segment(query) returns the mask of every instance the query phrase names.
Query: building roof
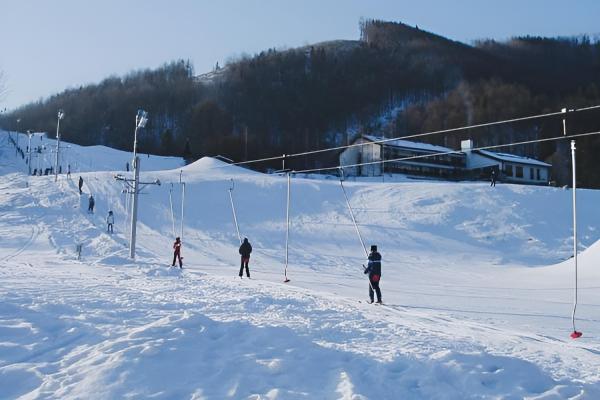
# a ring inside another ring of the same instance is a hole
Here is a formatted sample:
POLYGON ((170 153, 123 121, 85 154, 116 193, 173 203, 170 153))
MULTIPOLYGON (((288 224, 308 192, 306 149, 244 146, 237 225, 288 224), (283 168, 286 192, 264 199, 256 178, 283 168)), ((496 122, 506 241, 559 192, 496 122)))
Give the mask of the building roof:
MULTIPOLYGON (((439 153, 444 152, 454 152, 455 155, 461 153, 452 149, 440 146, 420 142, 416 142, 405 140, 397 139, 395 140, 390 140, 380 144, 387 146, 413 149, 439 153)), ((362 137, 367 140, 375 142, 384 140, 388 140, 387 139, 370 135, 363 135, 362 137)))
POLYGON ((551 164, 550 164, 530 158, 504 153, 498 153, 485 150, 473 150, 482 155, 500 161, 516 163, 532 165, 547 167, 551 167, 551 164))

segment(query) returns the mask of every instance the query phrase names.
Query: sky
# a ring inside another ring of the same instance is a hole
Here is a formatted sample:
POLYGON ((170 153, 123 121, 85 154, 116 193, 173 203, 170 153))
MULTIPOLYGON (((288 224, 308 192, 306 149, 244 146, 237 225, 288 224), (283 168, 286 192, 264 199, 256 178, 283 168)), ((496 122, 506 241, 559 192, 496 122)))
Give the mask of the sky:
POLYGON ((452 1, 432 0, 409 1, 401 0, 348 0, 344 1, 316 0, 279 1, 273 0, 173 0, 169 1, 149 0, 0 0, 0 69, 6 90, 0 100, 0 110, 10 110, 30 102, 45 98, 66 89, 99 82, 110 75, 123 75, 133 70, 158 67, 166 62, 178 59, 191 59, 197 74, 209 72, 217 62, 221 65, 244 54, 251 55, 269 48, 290 48, 333 39, 359 39, 358 21, 361 17, 400 21, 466 43, 485 38, 501 40, 520 35, 552 36, 599 35, 600 0, 573 0, 569 2, 553 0, 507 0, 499 1, 463 0, 452 1))

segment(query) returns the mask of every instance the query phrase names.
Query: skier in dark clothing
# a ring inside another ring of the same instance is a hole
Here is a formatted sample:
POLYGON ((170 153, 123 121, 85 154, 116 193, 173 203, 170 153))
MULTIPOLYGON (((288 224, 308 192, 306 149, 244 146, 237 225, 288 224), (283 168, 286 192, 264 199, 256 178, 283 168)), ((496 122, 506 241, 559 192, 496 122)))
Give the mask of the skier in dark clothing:
POLYGON ((370 303, 374 303, 374 290, 377 295, 377 303, 382 303, 381 291, 379 287, 379 284, 381 276, 381 257, 380 253, 378 253, 376 245, 371 245, 371 252, 368 257, 368 265, 365 269, 364 273, 369 275, 369 291, 370 303))
POLYGON ((497 177, 496 176, 496 172, 494 168, 491 173, 491 182, 490 186, 493 187, 497 186, 496 185, 496 181, 497 177))
POLYGON ((173 245, 174 253, 173 259, 172 266, 175 266, 176 260, 178 259, 180 270, 182 267, 182 259, 180 254, 181 250, 181 244, 180 237, 176 237, 176 239, 173 245))
POLYGON ((88 213, 93 213, 94 208, 95 204, 95 199, 94 201, 93 195, 90 194, 88 204, 88 213))
POLYGON ((245 239, 239 248, 239 253, 241 256, 241 264, 239 273, 240 279, 243 275, 244 266, 245 268, 247 277, 250 278, 249 268, 248 264, 249 264, 250 255, 252 251, 252 247, 247 238, 243 238, 245 239))
POLYGON ((82 193, 83 179, 80 175, 78 184, 79 192, 81 195, 82 193))

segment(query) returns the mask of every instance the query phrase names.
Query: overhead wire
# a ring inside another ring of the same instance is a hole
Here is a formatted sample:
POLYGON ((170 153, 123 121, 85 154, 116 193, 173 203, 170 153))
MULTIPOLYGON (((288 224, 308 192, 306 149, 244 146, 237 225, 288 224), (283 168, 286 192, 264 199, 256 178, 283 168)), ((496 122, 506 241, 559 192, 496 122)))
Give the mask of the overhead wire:
POLYGON ((273 161, 317 154, 331 151, 335 151, 375 144, 387 143, 392 141, 412 139, 430 136, 440 134, 454 133, 469 130, 531 120, 576 113, 598 109, 600 109, 600 105, 595 105, 574 109, 564 109, 559 111, 528 116, 508 119, 458 127, 401 136, 370 141, 365 143, 356 143, 345 145, 307 151, 297 153, 287 154, 237 162, 227 164, 213 167, 210 169, 223 168, 234 166, 240 166, 262 162, 273 161))
POLYGON ((309 173, 343 169, 348 168, 379 164, 385 163, 405 161, 446 155, 464 153, 465 151, 482 150, 487 150, 529 144, 537 143, 570 139, 588 136, 600 135, 600 131, 599 131, 564 136, 559 136, 548 138, 525 141, 507 143, 505 144, 476 147, 466 150, 453 150, 445 152, 439 152, 412 156, 390 159, 385 159, 374 161, 339 166, 309 169, 293 171, 295 173, 309 173))

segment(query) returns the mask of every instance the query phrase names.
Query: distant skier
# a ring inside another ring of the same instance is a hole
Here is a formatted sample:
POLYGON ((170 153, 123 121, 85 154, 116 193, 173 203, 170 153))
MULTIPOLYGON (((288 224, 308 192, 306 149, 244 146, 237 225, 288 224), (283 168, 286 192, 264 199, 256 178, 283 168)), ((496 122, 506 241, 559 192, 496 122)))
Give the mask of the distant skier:
POLYGON ((244 238, 243 242, 239 248, 239 253, 241 256, 241 264, 239 274, 240 279, 243 275, 244 266, 245 268, 247 277, 250 278, 249 268, 248 263, 249 265, 250 255, 252 251, 252 247, 247 238, 244 238))
POLYGON ((369 291, 370 303, 374 303, 374 290, 377 295, 377 303, 382 303, 382 299, 381 292, 379 286, 381 275, 381 257, 380 253, 378 253, 376 244, 371 246, 371 251, 368 257, 368 265, 364 272, 364 273, 369 275, 369 291))
POLYGON ((95 204, 95 201, 93 195, 90 194, 88 202, 88 213, 93 213, 95 204))
POLYGON ((129 162, 126 162, 126 171, 129 172, 129 162))
POLYGON ((496 182, 497 178, 495 169, 493 169, 491 173, 491 182, 490 186, 493 187, 497 186, 496 185, 496 182))
POLYGON ((181 252, 181 244, 180 237, 176 237, 176 239, 173 245, 174 253, 173 259, 172 266, 175 266, 176 260, 178 259, 180 269, 181 267, 182 269, 182 259, 180 254, 181 252))
POLYGON ((82 194, 83 180, 83 179, 80 175, 78 183, 79 193, 82 194))
POLYGON ((70 164, 68 164, 67 169, 67 178, 70 179, 71 179, 71 168, 70 164))
POLYGON ((107 232, 112 234, 113 233, 114 217, 113 212, 111 211, 109 211, 106 219, 107 225, 107 232))

